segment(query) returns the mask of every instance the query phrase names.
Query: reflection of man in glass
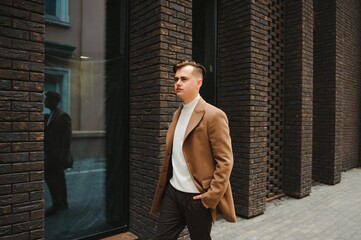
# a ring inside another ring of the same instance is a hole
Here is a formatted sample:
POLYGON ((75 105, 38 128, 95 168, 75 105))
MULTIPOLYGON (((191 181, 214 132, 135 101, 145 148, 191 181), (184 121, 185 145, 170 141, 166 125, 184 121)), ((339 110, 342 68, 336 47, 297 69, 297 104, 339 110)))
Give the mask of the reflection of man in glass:
POLYGON ((60 96, 57 92, 48 91, 45 95, 44 103, 46 108, 48 108, 51 112, 45 115, 44 145, 45 165, 45 179, 52 198, 52 207, 46 210, 45 215, 50 216, 55 214, 59 211, 68 209, 66 183, 64 169, 71 167, 72 162, 70 153, 71 133, 71 120, 70 116, 59 108, 58 107, 60 100, 60 96))

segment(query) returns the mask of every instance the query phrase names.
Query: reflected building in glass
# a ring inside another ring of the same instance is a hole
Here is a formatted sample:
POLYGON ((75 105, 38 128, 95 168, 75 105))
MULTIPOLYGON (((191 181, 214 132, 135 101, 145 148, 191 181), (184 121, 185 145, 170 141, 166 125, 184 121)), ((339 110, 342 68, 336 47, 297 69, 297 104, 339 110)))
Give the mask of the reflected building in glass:
MULTIPOLYGON (((45 1, 45 72, 44 91, 57 91, 61 96, 60 107, 72 117, 72 137, 71 152, 74 162, 73 168, 66 170, 69 210, 61 211, 45 218, 45 239, 72 239, 84 236, 88 236, 126 227, 128 214, 126 205, 128 192, 127 181, 127 167, 128 144, 123 141, 128 131, 127 100, 128 95, 125 88, 127 81, 126 70, 127 66, 125 49, 119 52, 120 46, 125 44, 127 38, 125 34, 127 10, 125 3, 118 3, 103 0, 75 1, 45 1), (122 21, 115 21, 115 16, 122 16, 122 21)), ((51 203, 49 190, 45 187, 45 208, 51 208, 51 203)))

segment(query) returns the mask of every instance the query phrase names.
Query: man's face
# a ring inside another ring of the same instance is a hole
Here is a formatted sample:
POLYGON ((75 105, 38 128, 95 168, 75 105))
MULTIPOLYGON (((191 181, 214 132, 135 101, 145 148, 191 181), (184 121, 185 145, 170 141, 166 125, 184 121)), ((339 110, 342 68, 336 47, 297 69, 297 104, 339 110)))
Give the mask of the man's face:
POLYGON ((44 102, 44 106, 47 108, 49 108, 49 98, 48 100, 46 96, 45 95, 44 102))
POLYGON ((57 102, 52 99, 48 97, 45 97, 44 102, 44 106, 47 108, 51 110, 52 109, 56 108, 58 104, 57 102))
POLYGON ((175 79, 175 91, 177 95, 181 99, 184 104, 186 104, 190 102, 198 95, 200 87, 201 87, 202 83, 202 77, 195 70, 194 72, 194 67, 190 65, 186 65, 176 71, 174 81, 175 79))

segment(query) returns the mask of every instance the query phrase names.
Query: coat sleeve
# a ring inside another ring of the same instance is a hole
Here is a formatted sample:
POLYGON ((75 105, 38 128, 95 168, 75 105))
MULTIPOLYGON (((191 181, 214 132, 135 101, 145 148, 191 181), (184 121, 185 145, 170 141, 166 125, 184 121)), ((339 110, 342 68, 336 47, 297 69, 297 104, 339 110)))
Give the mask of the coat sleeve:
POLYGON ((211 118, 208 124, 208 133, 212 151, 215 163, 215 168, 212 181, 211 179, 209 190, 202 194, 202 202, 205 206, 210 208, 215 209, 221 199, 224 195, 229 185, 229 181, 231 173, 233 166, 233 157, 231 140, 230 133, 227 116, 223 111, 217 111, 215 115, 211 118))

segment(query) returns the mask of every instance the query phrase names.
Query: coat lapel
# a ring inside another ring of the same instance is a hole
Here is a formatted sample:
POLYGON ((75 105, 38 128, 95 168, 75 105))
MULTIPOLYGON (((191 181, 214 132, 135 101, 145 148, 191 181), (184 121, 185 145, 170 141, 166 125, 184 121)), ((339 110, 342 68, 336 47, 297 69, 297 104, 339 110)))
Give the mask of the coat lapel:
POLYGON ((60 116, 60 109, 58 108, 59 109, 55 109, 52 114, 49 115, 50 118, 51 116, 50 123, 49 121, 48 125, 51 125, 55 120, 56 119, 60 116))
POLYGON ((166 141, 166 148, 169 152, 171 149, 169 148, 171 148, 173 141, 174 134, 175 130, 175 128, 177 124, 181 111, 183 107, 181 106, 175 113, 173 117, 173 119, 168 129, 166 141))
POLYGON ((201 98, 200 98, 192 114, 188 124, 185 132, 184 139, 185 140, 190 133, 199 123, 202 119, 204 115, 205 111, 205 101, 201 98))

